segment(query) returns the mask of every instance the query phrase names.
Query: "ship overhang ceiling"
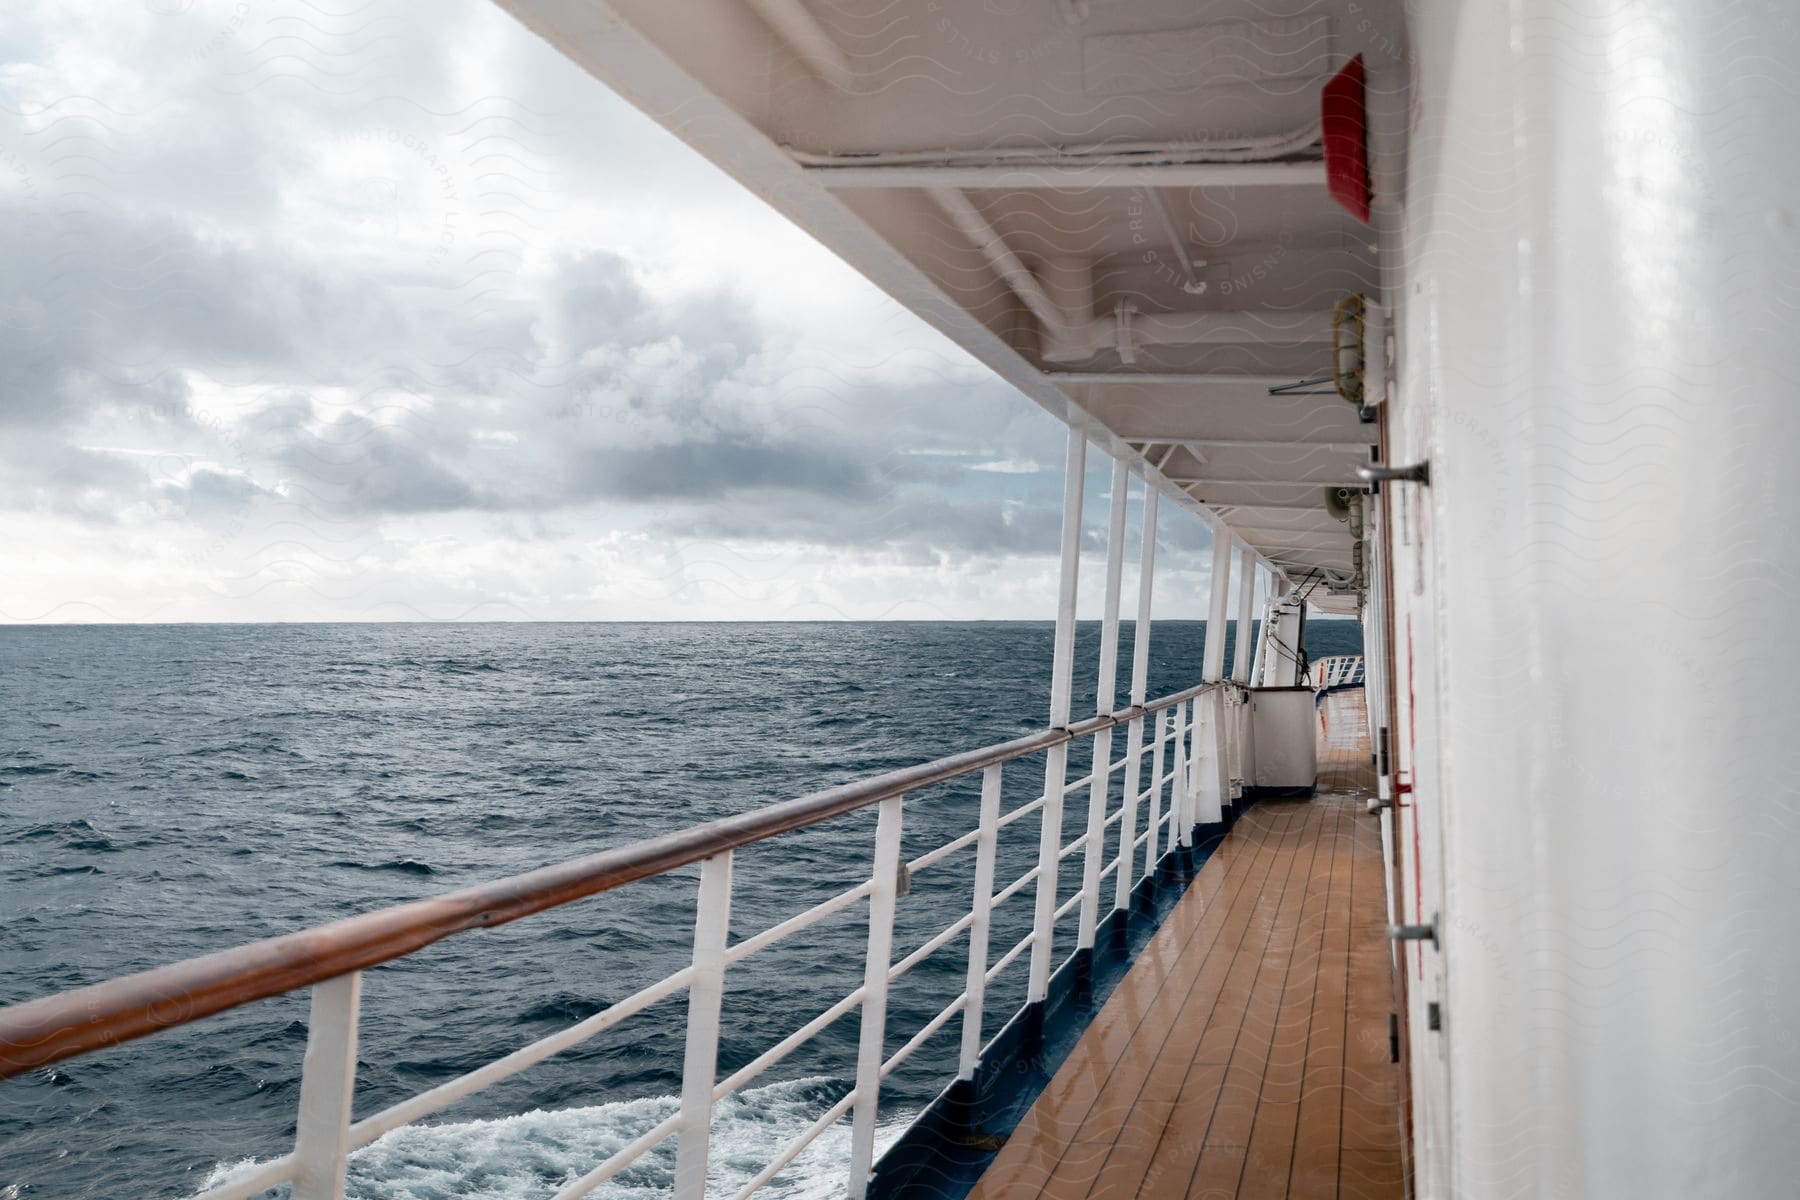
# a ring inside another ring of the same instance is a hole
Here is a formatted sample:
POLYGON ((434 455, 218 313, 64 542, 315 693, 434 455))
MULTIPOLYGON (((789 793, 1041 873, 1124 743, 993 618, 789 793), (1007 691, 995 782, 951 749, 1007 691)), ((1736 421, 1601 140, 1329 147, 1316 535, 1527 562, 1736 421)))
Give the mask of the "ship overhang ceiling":
POLYGON ((1181 0, 1012 0, 982 3, 902 0, 499 0, 527 25, 759 195, 889 293, 1059 418, 1086 421, 1095 438, 1294 582, 1311 581, 1317 606, 1348 612, 1357 563, 1349 525, 1327 507, 1334 489, 1359 486, 1354 467, 1370 460, 1376 427, 1331 385, 1337 304, 1351 294, 1378 295, 1382 261, 1376 233, 1330 198, 1320 144, 1319 97, 1324 82, 1355 55, 1392 50, 1383 4, 1238 3, 1196 11, 1181 0))

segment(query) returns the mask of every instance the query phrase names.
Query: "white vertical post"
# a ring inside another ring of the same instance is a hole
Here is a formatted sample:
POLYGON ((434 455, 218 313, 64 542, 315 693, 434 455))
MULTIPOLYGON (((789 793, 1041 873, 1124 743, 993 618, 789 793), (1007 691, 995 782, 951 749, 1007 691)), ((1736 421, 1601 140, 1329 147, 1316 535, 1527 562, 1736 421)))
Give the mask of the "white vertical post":
POLYGON ((681 1106, 681 1114, 673 1192, 675 1200, 704 1200, 708 1172, 713 1095, 715 1085, 732 889, 732 851, 725 851, 702 861, 696 904, 692 961, 694 976, 689 988, 681 1106))
MULTIPOLYGON (((1146 699, 1157 528, 1158 493, 1146 479, 1140 552, 1139 593, 1135 620, 1130 702, 1133 707, 1141 706, 1146 699)), ((1134 881, 1134 848, 1142 763, 1145 720, 1140 714, 1129 723, 1122 802, 1124 807, 1119 838, 1119 862, 1115 884, 1115 909, 1128 908, 1134 881)))
POLYGON ((885 1056, 885 1025, 900 863, 903 796, 882 801, 879 808, 869 909, 869 923, 853 1117, 849 1190, 850 1200, 864 1200, 871 1174, 882 1067, 885 1056))
POLYGON ((1262 617, 1258 631, 1250 678, 1253 687, 1267 685, 1266 659, 1275 617, 1275 608, 1280 591, 1275 577, 1272 572, 1266 575, 1267 585, 1265 599, 1261 607, 1262 617))
POLYGON ((1190 700, 1176 706, 1175 737, 1172 745, 1170 810, 1172 818, 1167 847, 1171 851, 1191 841, 1189 820, 1188 767, 1192 750, 1192 742, 1194 701, 1190 700))
MULTIPOLYGON (((1069 723, 1085 468, 1086 432, 1084 419, 1078 417, 1070 423, 1067 444, 1058 603, 1052 670, 1050 726, 1063 727, 1069 723)), ((1027 999, 1031 1003, 1046 998, 1053 951, 1054 914, 1057 907, 1063 808, 1068 752, 1066 742, 1051 748, 1046 755, 1044 806, 1041 811, 1040 846, 1036 884, 1032 947, 1027 999)))
POLYGON ((994 764, 984 769, 981 795, 971 921, 966 994, 958 1079, 971 1080, 978 1065, 982 1041, 986 977, 997 842, 997 827, 1002 794, 1002 765, 994 764))
POLYGON ((1203 681, 1212 682, 1223 679, 1225 629, 1226 625, 1233 536, 1221 525, 1213 529, 1213 546, 1208 613, 1205 635, 1202 676, 1203 681))
POLYGON ((1241 683, 1248 684, 1250 677, 1251 644, 1256 580, 1256 559, 1247 544, 1240 548, 1236 625, 1231 678, 1241 683))
POLYGON ((343 1200, 356 1066, 361 979, 361 972, 353 972, 313 985, 307 1048, 304 1059, 294 1155, 296 1168, 292 1189, 293 1200, 343 1200))
POLYGON ((1220 731, 1223 720, 1223 691, 1216 688, 1197 698, 1198 714, 1196 721, 1195 752, 1194 821, 1201 824, 1213 824, 1222 821, 1223 805, 1221 788, 1222 766, 1220 760, 1221 735, 1220 731))
MULTIPOLYGON (((1130 474, 1123 458, 1114 458, 1108 530, 1108 553, 1096 696, 1096 715, 1111 713, 1116 696, 1119 623, 1126 511, 1130 474)), ((1082 889, 1077 942, 1078 948, 1091 948, 1095 943, 1100 897, 1100 883, 1105 847, 1105 822, 1110 794, 1112 731, 1110 727, 1094 734, 1082 889)))
POLYGON ((1171 719, 1170 710, 1165 708, 1157 712, 1152 754, 1150 800, 1148 819, 1144 871, 1146 876, 1152 875, 1160 854, 1159 839, 1161 816, 1161 797, 1165 758, 1165 743, 1171 719))

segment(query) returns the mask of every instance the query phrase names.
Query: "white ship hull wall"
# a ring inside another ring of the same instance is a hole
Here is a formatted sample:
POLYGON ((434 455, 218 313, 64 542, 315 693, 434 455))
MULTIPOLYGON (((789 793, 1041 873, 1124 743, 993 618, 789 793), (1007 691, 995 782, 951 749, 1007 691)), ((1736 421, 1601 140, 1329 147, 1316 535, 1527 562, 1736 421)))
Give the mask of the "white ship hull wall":
POLYGON ((1800 376, 1800 201, 1794 113, 1800 89, 1800 18, 1776 5, 1522 2, 1419 5, 1412 30, 1417 88, 1404 231, 1405 285, 1393 460, 1431 459, 1432 486, 1399 485, 1394 569, 1399 763, 1415 784, 1399 832, 1424 858, 1405 883, 1407 919, 1441 910, 1441 951, 1408 949, 1418 1195, 1467 1199, 1792 1196, 1800 1171, 1800 938, 1800 822, 1792 684, 1800 642, 1789 599, 1800 530, 1791 465, 1800 458, 1793 389, 1800 376), (1443 1003, 1443 1031, 1426 1029, 1429 1002, 1443 1003))

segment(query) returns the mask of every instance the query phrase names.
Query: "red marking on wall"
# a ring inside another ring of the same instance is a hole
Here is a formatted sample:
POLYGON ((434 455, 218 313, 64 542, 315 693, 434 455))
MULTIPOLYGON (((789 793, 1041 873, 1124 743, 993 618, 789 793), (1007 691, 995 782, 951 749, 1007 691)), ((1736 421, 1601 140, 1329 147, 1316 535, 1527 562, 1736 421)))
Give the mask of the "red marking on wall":
MULTIPOLYGON (((1409 705, 1408 718, 1408 773, 1407 792, 1412 792, 1412 781, 1416 776, 1416 699, 1413 628, 1412 616, 1409 611, 1407 618, 1407 680, 1409 705)), ((1413 923, 1422 923, 1422 897, 1421 844, 1417 800, 1415 796, 1411 817, 1414 858, 1413 923)), ((1416 946, 1417 977, 1422 980, 1423 966, 1423 946, 1416 946)))

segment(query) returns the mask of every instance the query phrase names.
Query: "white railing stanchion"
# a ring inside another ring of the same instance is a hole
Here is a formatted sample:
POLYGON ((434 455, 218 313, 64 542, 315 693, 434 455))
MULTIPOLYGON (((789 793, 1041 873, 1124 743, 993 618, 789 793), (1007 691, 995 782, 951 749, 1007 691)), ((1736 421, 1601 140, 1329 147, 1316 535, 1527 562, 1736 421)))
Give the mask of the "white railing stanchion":
MULTIPOLYGON (((1124 459, 1115 457, 1108 529, 1108 552, 1096 695, 1096 715, 1105 715, 1113 712, 1117 681, 1117 659, 1126 509, 1130 475, 1124 459)), ((1100 882, 1105 849, 1106 817, 1110 799, 1113 734, 1111 725, 1093 734, 1091 776, 1077 949, 1094 947, 1100 904, 1100 882)))
POLYGON ((1184 810, 1180 835, 1182 846, 1191 848, 1194 844, 1194 830, 1199 818, 1200 797, 1198 788, 1203 752, 1203 697, 1195 697, 1190 703, 1186 768, 1183 775, 1184 791, 1184 810))
POLYGON ((996 764, 984 769, 982 786, 970 933, 966 996, 958 1078, 971 1081, 978 1065, 982 1041, 986 979, 997 843, 998 819, 1002 793, 1002 765, 996 764))
POLYGON ((1162 810, 1161 800, 1167 738, 1172 713, 1167 708, 1157 711, 1153 744, 1149 794, 1150 799, 1143 875, 1150 877, 1154 875, 1155 867, 1160 856, 1159 839, 1162 810))
POLYGON ((346 1165, 350 1147, 349 1131, 356 1069, 361 973, 353 972, 313 985, 307 1049, 304 1057, 294 1155, 293 1200, 343 1200, 346 1184, 346 1165))
POLYGON ((1169 807, 1170 819, 1165 852, 1173 852, 1180 843, 1180 831, 1186 806, 1183 783, 1184 768, 1190 723, 1189 715, 1190 703, 1176 705, 1172 721, 1172 738, 1169 765, 1170 782, 1169 807))
POLYGON ((882 800, 879 807, 872 875, 861 1028, 859 1039, 848 1190, 849 1200, 863 1200, 870 1182, 882 1070, 885 1057, 886 1015, 901 857, 903 796, 882 800))
POLYGON ((702 861, 697 900, 682 1085, 681 1113, 673 1194, 676 1200, 704 1200, 710 1153, 710 1138, 732 891, 732 851, 727 851, 702 861))

